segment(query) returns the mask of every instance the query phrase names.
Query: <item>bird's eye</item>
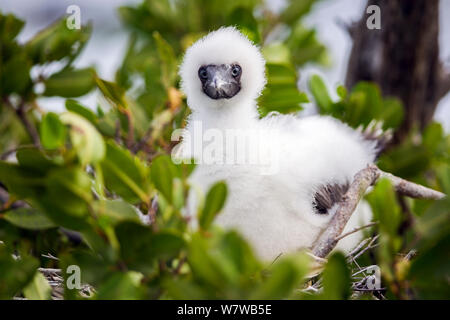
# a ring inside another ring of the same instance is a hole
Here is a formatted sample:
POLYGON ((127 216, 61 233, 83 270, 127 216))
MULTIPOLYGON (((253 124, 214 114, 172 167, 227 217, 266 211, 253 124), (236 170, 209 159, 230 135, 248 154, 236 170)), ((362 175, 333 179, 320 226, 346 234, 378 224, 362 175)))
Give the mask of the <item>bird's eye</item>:
POLYGON ((200 79, 205 80, 208 78, 208 74, 206 69, 205 67, 201 67, 198 72, 200 79))
POLYGON ((236 77, 240 76, 241 72, 242 71, 240 66, 238 65, 233 65, 231 73, 233 77, 236 77))

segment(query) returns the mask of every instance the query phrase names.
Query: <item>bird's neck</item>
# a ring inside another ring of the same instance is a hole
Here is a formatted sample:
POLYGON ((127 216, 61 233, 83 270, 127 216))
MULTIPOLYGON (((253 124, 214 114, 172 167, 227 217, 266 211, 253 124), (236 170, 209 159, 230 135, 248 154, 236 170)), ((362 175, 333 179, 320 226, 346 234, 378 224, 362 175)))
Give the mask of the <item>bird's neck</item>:
POLYGON ((201 122, 204 129, 214 128, 219 130, 232 129, 247 129, 253 126, 257 122, 259 117, 255 101, 247 101, 236 105, 230 106, 225 105, 219 108, 213 108, 194 111, 191 115, 190 122, 197 121, 201 122))

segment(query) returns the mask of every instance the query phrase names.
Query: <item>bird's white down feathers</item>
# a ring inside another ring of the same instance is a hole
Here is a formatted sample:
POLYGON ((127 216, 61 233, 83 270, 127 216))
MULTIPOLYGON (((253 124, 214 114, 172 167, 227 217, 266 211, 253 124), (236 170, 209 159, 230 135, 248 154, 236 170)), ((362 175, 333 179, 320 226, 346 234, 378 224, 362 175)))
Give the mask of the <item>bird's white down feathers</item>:
MULTIPOLYGON (((375 143, 364 140, 361 134, 336 119, 316 116, 302 118, 292 115, 272 114, 262 119, 258 117, 256 100, 265 85, 265 62, 258 48, 234 28, 228 27, 214 31, 192 45, 187 51, 180 69, 183 90, 187 97, 188 104, 192 111, 180 148, 180 155, 185 158, 200 158, 207 147, 193 148, 190 136, 194 134, 196 123, 201 125, 203 132, 210 129, 223 134, 230 129, 248 135, 256 135, 263 140, 259 145, 261 154, 272 155, 263 159, 264 166, 270 165, 271 169, 263 173, 260 164, 236 163, 224 164, 219 161, 214 163, 199 163, 190 179, 195 188, 206 193, 209 187, 218 180, 226 180, 229 192, 225 207, 215 222, 224 227, 237 229, 252 245, 260 257, 269 261, 282 253, 291 252, 303 247, 309 247, 329 221, 336 208, 331 208, 327 214, 318 214, 313 207, 314 194, 323 186, 329 184, 347 184, 351 182, 355 174, 375 159, 375 143), (203 93, 198 74, 199 69, 202 65, 236 63, 242 67, 241 91, 233 98, 213 100, 203 93)), ((370 221, 371 212, 367 204, 362 201, 343 232, 370 221)), ((347 251, 356 245, 360 235, 355 234, 341 240, 337 246, 347 251)), ((196 214, 197 196, 193 191, 190 195, 188 214, 196 214)), ((220 147, 215 152, 226 158, 229 149, 220 147)))

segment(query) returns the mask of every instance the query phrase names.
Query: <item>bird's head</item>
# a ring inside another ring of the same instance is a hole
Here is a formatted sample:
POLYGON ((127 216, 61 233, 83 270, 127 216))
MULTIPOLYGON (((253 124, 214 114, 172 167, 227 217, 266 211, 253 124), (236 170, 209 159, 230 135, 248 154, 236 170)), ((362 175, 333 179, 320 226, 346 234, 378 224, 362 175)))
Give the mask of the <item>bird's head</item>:
POLYGON ((261 92, 265 84, 265 62, 259 49, 248 39, 233 27, 226 27, 210 33, 196 42, 187 50, 180 68, 180 74, 182 81, 182 89, 188 98, 188 104, 191 109, 210 108, 217 108, 235 105, 244 102, 255 100, 261 92))

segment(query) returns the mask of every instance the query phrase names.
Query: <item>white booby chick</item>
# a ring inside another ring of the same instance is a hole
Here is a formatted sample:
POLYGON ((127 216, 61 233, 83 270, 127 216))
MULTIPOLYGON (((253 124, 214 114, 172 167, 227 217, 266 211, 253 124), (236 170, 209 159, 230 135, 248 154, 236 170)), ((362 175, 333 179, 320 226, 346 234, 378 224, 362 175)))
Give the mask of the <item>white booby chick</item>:
MULTIPOLYGON (((184 158, 195 158, 198 164, 191 178, 191 184, 206 193, 209 187, 218 180, 225 180, 229 191, 224 209, 217 218, 216 223, 224 227, 237 229, 249 242, 261 258, 268 260, 303 247, 309 247, 327 224, 334 213, 337 203, 346 191, 355 174, 375 160, 377 152, 377 142, 331 117, 314 116, 302 118, 291 115, 272 114, 260 120, 256 101, 265 84, 265 62, 259 49, 233 27, 226 27, 210 33, 193 44, 186 52, 180 70, 182 89, 186 95, 188 106, 192 111, 177 154, 184 158), (252 146, 259 145, 259 155, 271 155, 262 159, 262 163, 245 163, 234 161, 229 162, 231 153, 234 160, 236 148, 226 148, 224 142, 229 132, 247 136, 252 143, 244 150, 253 152, 252 146), (194 146, 198 141, 193 137, 199 134, 198 130, 202 130, 203 144, 194 146), (205 154, 209 155, 214 161, 205 161, 205 154), (270 169, 265 171, 260 169, 268 165, 270 169)), ((370 208, 363 202, 358 207, 347 225, 346 231, 370 220, 370 208)), ((338 246, 347 251, 355 246, 360 236, 356 234, 342 239, 338 246)), ((189 213, 195 214, 196 200, 195 192, 190 193, 189 213)))

